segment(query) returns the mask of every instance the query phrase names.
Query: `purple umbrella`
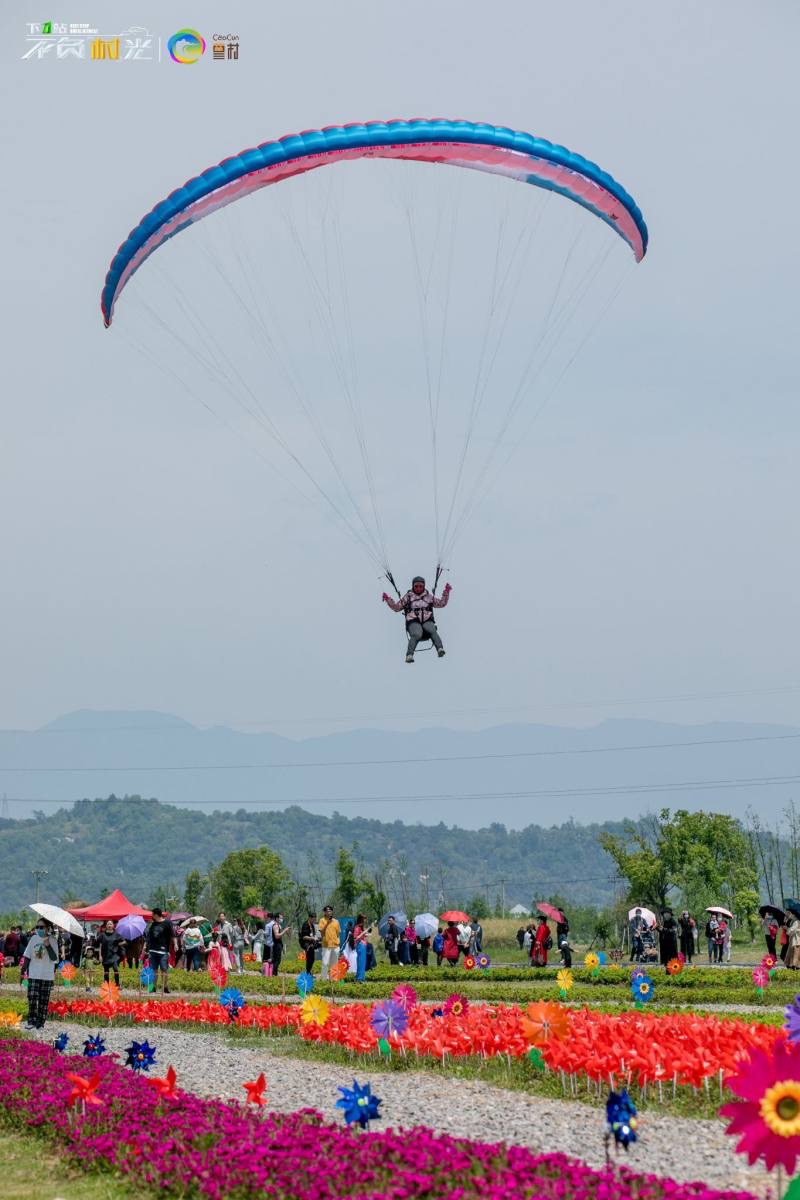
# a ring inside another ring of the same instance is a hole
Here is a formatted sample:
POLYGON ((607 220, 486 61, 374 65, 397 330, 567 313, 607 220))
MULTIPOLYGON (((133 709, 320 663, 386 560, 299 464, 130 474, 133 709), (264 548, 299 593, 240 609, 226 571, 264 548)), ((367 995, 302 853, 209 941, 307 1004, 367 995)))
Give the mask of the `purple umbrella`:
POLYGON ((133 940, 141 936, 145 930, 146 924, 145 920, 138 916, 131 915, 122 918, 118 923, 116 927, 116 932, 123 938, 128 941, 133 940))

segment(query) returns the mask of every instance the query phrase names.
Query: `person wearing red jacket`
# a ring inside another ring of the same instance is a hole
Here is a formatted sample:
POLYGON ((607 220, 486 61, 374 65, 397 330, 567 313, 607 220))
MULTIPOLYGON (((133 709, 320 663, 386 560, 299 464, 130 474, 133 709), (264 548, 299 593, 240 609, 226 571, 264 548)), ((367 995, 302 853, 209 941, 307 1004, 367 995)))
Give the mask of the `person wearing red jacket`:
POLYGON ((449 965, 456 965, 459 958, 459 950, 458 929, 455 922, 448 922, 447 926, 443 934, 444 940, 442 955, 449 965))

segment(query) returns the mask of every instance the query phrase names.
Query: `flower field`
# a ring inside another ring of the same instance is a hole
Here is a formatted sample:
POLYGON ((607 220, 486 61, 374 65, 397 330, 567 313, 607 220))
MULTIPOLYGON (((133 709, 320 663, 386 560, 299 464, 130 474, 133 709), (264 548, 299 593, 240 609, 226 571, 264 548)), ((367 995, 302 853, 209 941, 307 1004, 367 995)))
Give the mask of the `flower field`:
MULTIPOLYGON (((288 1030, 307 1041, 334 1044, 362 1054, 383 1051, 445 1059, 469 1056, 522 1058, 536 1045, 546 1068, 569 1080, 578 1076, 600 1084, 664 1085, 697 1088, 720 1082, 749 1049, 767 1050, 784 1037, 783 1031, 773 1026, 692 1014, 659 1015, 648 1011, 606 1013, 551 1004, 532 1004, 527 1010, 514 1006, 467 1006, 459 1012, 417 1004, 408 1009, 402 1034, 393 1029, 385 1038, 373 1022, 374 1010, 363 1004, 325 1005, 322 1019, 315 1015, 317 997, 309 997, 305 1005, 244 1005, 234 1019, 241 1028, 265 1032, 288 1030), (556 1033, 536 1018, 558 1013, 560 1029, 556 1033)), ((177 1023, 226 1026, 232 1022, 228 1011, 217 1001, 119 1000, 113 1007, 96 1000, 59 1000, 51 1002, 52 1015, 106 1020, 119 1017, 151 1025, 177 1023)))
POLYGON ((37 1130, 54 1141, 71 1161, 88 1171, 109 1170, 137 1187, 173 1197, 243 1200, 268 1195, 274 1200, 330 1200, 357 1195, 362 1200, 437 1200, 449 1197, 465 1200, 750 1200, 749 1195, 645 1176, 614 1166, 598 1172, 560 1154, 537 1155, 528 1150, 437 1135, 423 1126, 412 1131, 367 1133, 329 1123, 310 1109, 288 1115, 262 1114, 261 1108, 208 1100, 180 1091, 180 1080, 142 1078, 105 1057, 90 1061, 62 1056, 43 1044, 0 1039, 0 1118, 7 1128, 37 1130))

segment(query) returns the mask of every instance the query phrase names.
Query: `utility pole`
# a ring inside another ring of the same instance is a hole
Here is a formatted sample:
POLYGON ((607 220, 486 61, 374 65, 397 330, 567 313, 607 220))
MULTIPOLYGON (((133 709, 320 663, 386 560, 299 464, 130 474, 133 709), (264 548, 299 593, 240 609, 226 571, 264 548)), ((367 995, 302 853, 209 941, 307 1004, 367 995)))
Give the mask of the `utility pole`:
POLYGON ((506 882, 505 878, 500 880, 501 890, 501 917, 505 917, 506 906, 505 893, 505 886, 506 882))
POLYGON ((43 877, 47 877, 49 873, 46 869, 41 868, 39 869, 34 869, 30 872, 35 882, 35 902, 39 902, 40 888, 40 883, 43 877))

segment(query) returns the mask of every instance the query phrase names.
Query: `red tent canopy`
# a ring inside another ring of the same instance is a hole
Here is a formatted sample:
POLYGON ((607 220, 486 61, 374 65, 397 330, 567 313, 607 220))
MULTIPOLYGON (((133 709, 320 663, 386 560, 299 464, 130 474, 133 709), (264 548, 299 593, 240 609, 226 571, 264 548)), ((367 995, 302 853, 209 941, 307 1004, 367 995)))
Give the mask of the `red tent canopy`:
POLYGON ((71 914, 78 919, 91 921, 118 920, 125 916, 134 915, 150 919, 153 914, 132 902, 118 889, 97 903, 84 908, 70 909, 71 914))

